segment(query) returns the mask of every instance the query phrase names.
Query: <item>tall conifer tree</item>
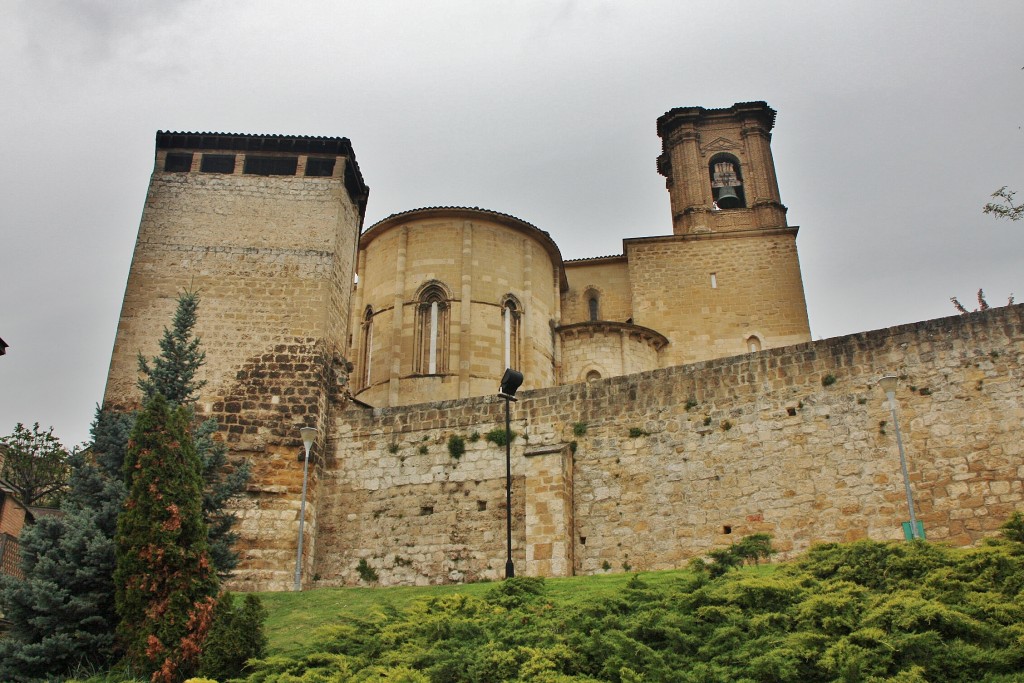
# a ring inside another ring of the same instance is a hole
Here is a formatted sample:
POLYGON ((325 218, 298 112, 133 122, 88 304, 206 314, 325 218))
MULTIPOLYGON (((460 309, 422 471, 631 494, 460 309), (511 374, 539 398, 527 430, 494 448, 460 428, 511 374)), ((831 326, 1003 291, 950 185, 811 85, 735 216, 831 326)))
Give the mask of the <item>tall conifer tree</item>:
MULTIPOLYGON (((0 575, 0 609, 10 624, 10 632, 0 640, 0 681, 34 681, 69 672, 79 666, 104 667, 115 659, 114 633, 117 621, 114 605, 114 535, 116 520, 124 500, 124 488, 120 475, 112 477, 83 453, 75 453, 70 459, 71 476, 67 495, 62 504, 63 517, 45 517, 24 529, 19 540, 23 580, 0 575)), ((127 421, 124 415, 99 412, 93 425, 94 449, 107 447, 108 436, 123 442, 127 421)))
MULTIPOLYGON (((196 379, 196 375, 205 362, 205 353, 201 348, 201 341, 193 332, 197 319, 200 300, 197 292, 185 291, 179 297, 171 328, 165 328, 160 343, 161 354, 148 361, 140 354, 138 360, 141 377, 138 383, 145 402, 159 392, 171 403, 187 409, 189 424, 194 424, 194 409, 198 393, 207 382, 196 379)), ((203 516, 208 528, 210 557, 218 574, 225 578, 237 564, 237 555, 232 548, 238 536, 233 530, 237 516, 224 508, 228 501, 242 491, 249 478, 249 463, 241 463, 229 470, 227 466, 227 452, 225 444, 212 438, 218 427, 217 420, 210 419, 194 426, 192 437, 200 461, 203 480, 203 516)))
MULTIPOLYGON (((26 579, 0 576, 0 610, 11 625, 10 633, 0 640, 0 681, 34 681, 67 673, 78 666, 103 667, 121 655, 115 644, 115 563, 114 540, 118 515, 125 501, 124 468, 127 446, 136 415, 99 409, 92 427, 92 447, 88 452, 71 457, 68 493, 62 505, 64 517, 44 519, 21 532, 21 560, 26 579)), ((232 549, 234 516, 223 508, 227 500, 242 491, 249 474, 245 464, 225 474, 226 450, 223 443, 211 439, 217 428, 216 420, 209 420, 194 428, 194 439, 203 481, 203 514, 210 528, 208 534, 211 562, 219 574, 227 574, 238 561, 232 549)), ((191 337, 199 299, 193 292, 181 295, 171 330, 165 330, 160 356, 145 364, 143 394, 169 393, 183 400, 189 412, 201 385, 194 376, 204 361, 198 340, 191 337)))
POLYGON ((129 661, 152 672, 154 683, 175 683, 194 671, 205 635, 210 625, 217 591, 217 579, 208 555, 207 530, 202 517, 202 482, 199 459, 189 432, 189 410, 171 404, 159 393, 153 394, 137 417, 125 459, 125 479, 129 492, 117 525, 115 585, 117 610, 120 620, 118 635, 129 661))
POLYGON ((171 403, 184 406, 192 406, 198 397, 198 392, 206 382, 196 380, 196 374, 205 362, 205 354, 200 347, 200 339, 194 336, 192 331, 196 323, 199 300, 197 293, 186 291, 179 296, 177 308, 170 329, 166 328, 159 344, 162 353, 148 362, 140 352, 138 356, 139 369, 143 376, 138 382, 145 403, 159 392, 171 403))

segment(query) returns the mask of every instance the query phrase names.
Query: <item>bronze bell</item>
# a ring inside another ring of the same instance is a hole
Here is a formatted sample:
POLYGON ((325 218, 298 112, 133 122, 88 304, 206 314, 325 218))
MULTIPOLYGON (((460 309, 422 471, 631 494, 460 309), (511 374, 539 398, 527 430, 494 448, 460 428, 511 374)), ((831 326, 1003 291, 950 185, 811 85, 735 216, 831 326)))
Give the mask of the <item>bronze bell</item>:
POLYGON ((741 208, 741 202, 734 186, 723 186, 717 190, 716 204, 721 209, 728 209, 741 208))

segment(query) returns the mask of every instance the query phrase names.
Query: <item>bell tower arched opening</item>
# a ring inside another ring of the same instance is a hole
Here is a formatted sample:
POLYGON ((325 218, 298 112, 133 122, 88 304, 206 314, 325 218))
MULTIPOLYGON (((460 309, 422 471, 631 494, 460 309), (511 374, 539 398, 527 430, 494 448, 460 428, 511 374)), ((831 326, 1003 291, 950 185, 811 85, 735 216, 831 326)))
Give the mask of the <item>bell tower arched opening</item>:
POLYGON ((708 164, 709 174, 715 205, 719 210, 725 210, 743 208, 747 206, 743 184, 740 162, 734 155, 726 153, 720 153, 713 156, 708 164))

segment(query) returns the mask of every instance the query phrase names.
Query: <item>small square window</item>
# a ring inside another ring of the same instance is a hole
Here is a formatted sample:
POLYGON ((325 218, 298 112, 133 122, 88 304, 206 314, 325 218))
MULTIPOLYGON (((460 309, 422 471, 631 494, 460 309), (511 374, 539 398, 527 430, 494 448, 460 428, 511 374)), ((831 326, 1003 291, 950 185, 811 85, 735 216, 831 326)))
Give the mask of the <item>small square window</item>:
POLYGON ((330 177, 333 175, 336 159, 334 158, 328 158, 308 157, 305 169, 305 176, 322 177, 330 177))
POLYGON ((247 174, 264 175, 296 175, 298 157, 269 157, 253 156, 247 155, 244 162, 243 173, 247 174))
POLYGON ((164 172, 190 172, 193 158, 193 153, 174 152, 170 152, 166 154, 164 172))
POLYGON ((204 173, 210 173, 233 174, 235 167, 235 155, 213 154, 204 154, 201 161, 200 171, 204 173))

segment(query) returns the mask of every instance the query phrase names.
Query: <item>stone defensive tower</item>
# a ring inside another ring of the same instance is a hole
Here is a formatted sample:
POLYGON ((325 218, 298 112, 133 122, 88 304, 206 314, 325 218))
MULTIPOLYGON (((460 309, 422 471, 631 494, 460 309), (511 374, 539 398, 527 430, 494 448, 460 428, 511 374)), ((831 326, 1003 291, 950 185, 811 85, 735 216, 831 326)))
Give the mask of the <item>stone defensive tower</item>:
MULTIPOLYGON (((297 510, 302 468, 295 456, 302 451, 297 426, 325 424, 333 396, 344 388, 344 358, 356 248, 368 193, 347 138, 157 132, 155 162, 126 289, 104 399, 105 406, 126 409, 138 406, 136 354, 156 355, 160 330, 169 323, 179 294, 188 288, 199 293, 201 304, 196 330, 208 358, 199 378, 207 381, 197 408, 202 417, 216 417, 235 458, 248 457, 253 465, 252 483, 240 524, 243 578, 268 587, 287 585, 290 567, 294 565, 297 510)), ((309 514, 315 519, 317 469, 313 469, 309 514)), ((313 451, 323 453, 325 434, 313 451)))

